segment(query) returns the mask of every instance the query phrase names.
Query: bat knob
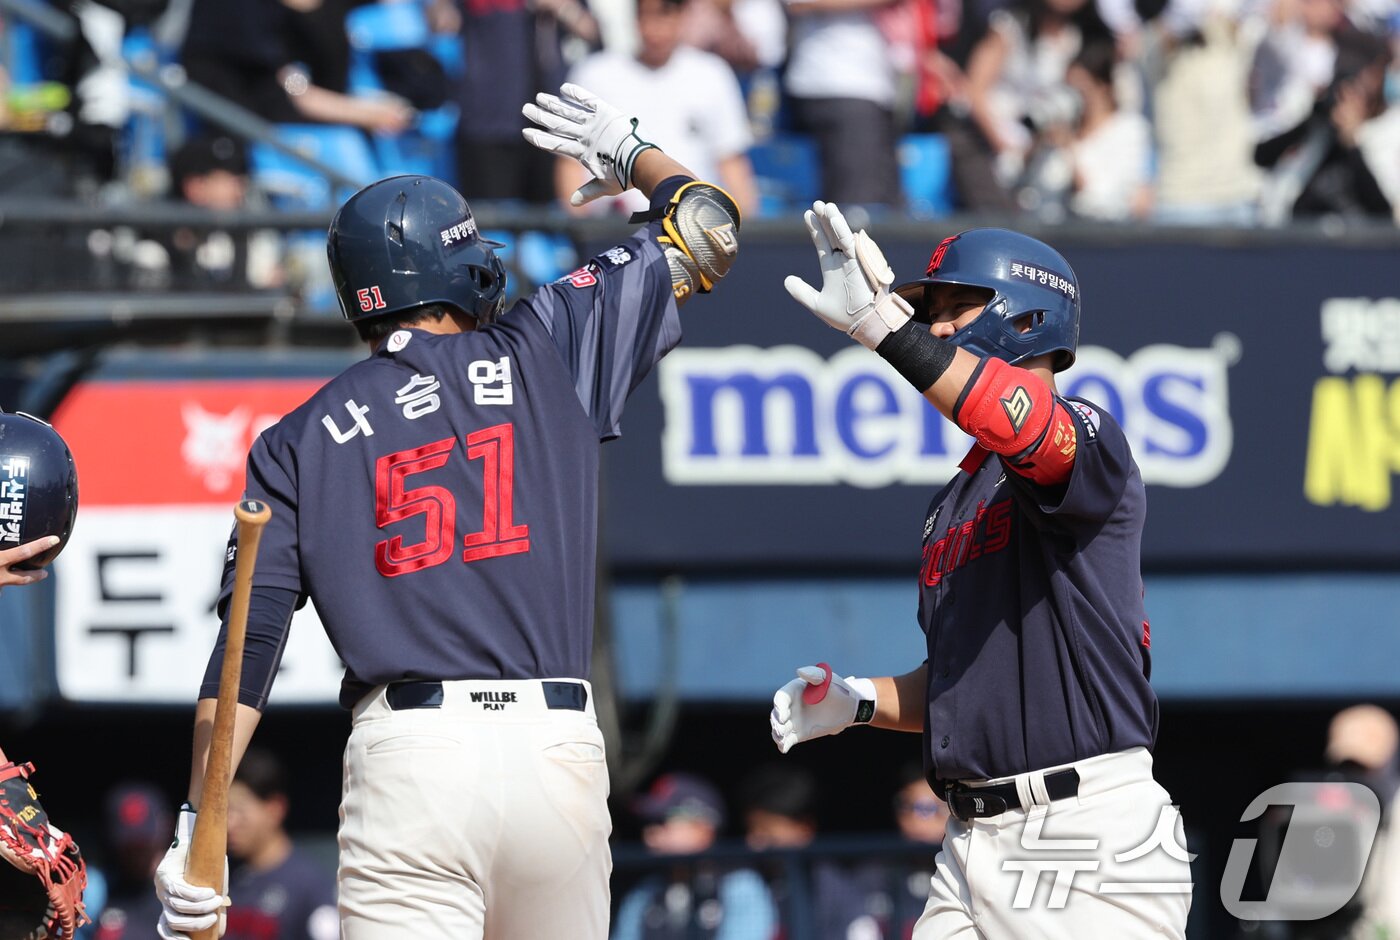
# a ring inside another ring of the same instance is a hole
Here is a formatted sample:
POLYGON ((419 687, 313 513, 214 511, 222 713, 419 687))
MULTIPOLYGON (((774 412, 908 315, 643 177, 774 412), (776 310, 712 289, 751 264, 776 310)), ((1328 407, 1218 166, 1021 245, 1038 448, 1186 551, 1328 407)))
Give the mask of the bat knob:
POLYGON ((240 522, 258 525, 264 524, 271 518, 271 511, 267 504, 259 500, 253 499, 244 499, 235 506, 235 516, 240 522))

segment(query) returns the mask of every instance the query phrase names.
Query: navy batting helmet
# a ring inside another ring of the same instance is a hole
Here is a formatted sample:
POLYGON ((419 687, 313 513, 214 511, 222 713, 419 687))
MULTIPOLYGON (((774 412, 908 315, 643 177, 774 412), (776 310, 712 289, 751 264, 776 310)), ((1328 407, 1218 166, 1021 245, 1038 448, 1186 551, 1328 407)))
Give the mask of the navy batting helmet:
POLYGON ((59 536, 60 542, 54 547, 14 567, 31 570, 44 567, 62 551, 71 535, 78 507, 78 490, 76 469, 70 450, 59 434, 46 422, 23 413, 0 413, 0 549, 12 548, 47 536, 59 536))
POLYGON ((354 321, 391 315, 434 303, 447 305, 475 318, 482 326, 498 317, 505 299, 505 270, 492 249, 495 244, 481 238, 467 202, 451 185, 430 177, 405 175, 381 180, 358 191, 337 212, 328 231, 328 259, 344 318, 354 321))
POLYGON ((1035 356, 1055 352, 1054 371, 1061 371, 1073 364, 1078 338, 1080 310, 1079 288, 1073 270, 1061 254, 1039 240, 1006 229, 972 229, 943 240, 933 252, 924 278, 898 286, 895 290, 914 307, 917 319, 927 319, 928 291, 935 284, 956 284, 984 288, 994 292, 981 315, 957 331, 949 340, 981 356, 992 356, 1013 364, 1035 356))

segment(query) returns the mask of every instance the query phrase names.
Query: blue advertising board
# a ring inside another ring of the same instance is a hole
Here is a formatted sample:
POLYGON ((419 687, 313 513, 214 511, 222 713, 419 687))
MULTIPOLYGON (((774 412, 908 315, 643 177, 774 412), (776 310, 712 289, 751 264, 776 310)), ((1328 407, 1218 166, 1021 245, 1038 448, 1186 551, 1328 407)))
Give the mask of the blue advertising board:
MULTIPOLYGON (((1076 269, 1084 301, 1079 360, 1059 381, 1061 392, 1090 399, 1116 416, 1127 431, 1150 495, 1144 562, 1157 567, 1400 567, 1400 527, 1392 507, 1392 483, 1400 464, 1400 288, 1395 249, 1319 244, 1104 243, 1058 244, 1076 269)), ((789 272, 817 279, 817 265, 806 240, 747 243, 736 269, 715 294, 684 308, 685 339, 630 400, 620 440, 606 448, 605 538, 609 555, 621 566, 642 569, 698 567, 881 570, 916 565, 926 502, 955 471, 969 441, 875 356, 810 316, 787 297, 781 282, 789 272)), ((898 277, 917 277, 941 231, 924 241, 881 239, 898 277)))

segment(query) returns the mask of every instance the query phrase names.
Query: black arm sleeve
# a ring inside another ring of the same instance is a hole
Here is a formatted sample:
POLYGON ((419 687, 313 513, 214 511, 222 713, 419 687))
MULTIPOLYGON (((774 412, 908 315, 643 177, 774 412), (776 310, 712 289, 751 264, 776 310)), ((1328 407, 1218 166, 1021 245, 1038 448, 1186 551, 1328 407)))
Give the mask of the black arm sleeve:
MULTIPOLYGON (((251 592, 238 702, 261 711, 265 706, 284 651, 291 619, 299 599, 299 593, 288 589, 255 585, 251 592)), ((228 629, 228 604, 221 604, 222 622, 218 638, 209 660, 199 694, 201 698, 217 698, 228 629)))
POLYGON ((1367 214, 1389 218, 1392 211, 1390 202, 1379 185, 1359 147, 1354 147, 1347 152, 1346 159, 1352 176, 1355 195, 1367 214))
POLYGON ((1288 150, 1302 142, 1314 118, 1310 117, 1291 129, 1257 144, 1254 153, 1254 162, 1261 167, 1272 168, 1288 150))

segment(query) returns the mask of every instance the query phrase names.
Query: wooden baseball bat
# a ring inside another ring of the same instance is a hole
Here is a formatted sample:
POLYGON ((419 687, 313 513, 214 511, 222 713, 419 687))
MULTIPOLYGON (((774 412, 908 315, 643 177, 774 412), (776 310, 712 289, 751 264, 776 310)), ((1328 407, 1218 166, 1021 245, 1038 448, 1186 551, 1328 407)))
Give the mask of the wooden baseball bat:
MULTIPOLYGON (((270 508, 261 501, 242 500, 234 509, 238 527, 234 583, 219 688, 201 799, 186 865, 186 878, 190 884, 211 887, 222 892, 227 848, 227 801, 232 772, 233 739, 252 581, 262 529, 271 517, 270 508)), ((218 940, 216 926, 192 934, 193 940, 218 940)))

